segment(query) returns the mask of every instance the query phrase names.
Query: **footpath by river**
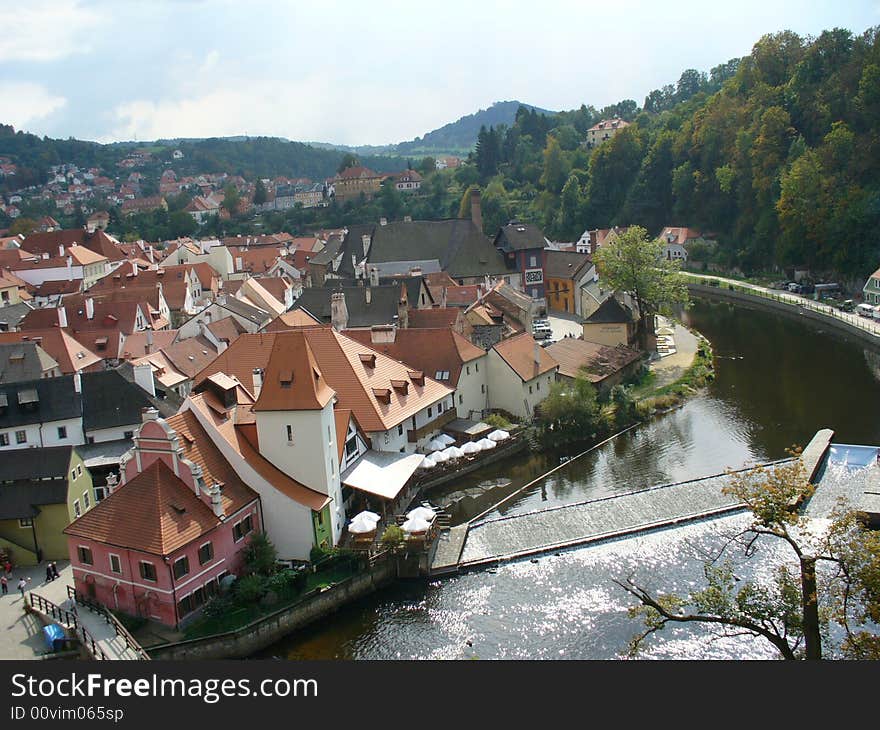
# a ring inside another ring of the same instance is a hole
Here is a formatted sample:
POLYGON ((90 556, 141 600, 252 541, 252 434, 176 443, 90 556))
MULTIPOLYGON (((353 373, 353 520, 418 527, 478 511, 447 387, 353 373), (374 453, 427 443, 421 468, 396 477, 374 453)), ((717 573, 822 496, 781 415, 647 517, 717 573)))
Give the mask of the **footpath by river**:
MULTIPOLYGON (((880 402, 880 359, 875 352, 829 329, 730 304, 700 301, 684 315, 686 325, 704 334, 714 346, 717 377, 709 387, 678 410, 651 420, 540 482, 504 504, 498 516, 605 496, 655 484, 681 481, 784 456, 786 446, 805 443, 819 427, 835 428, 836 443, 880 443, 880 424, 865 404, 880 402)), ((339 613, 293 635, 260 655, 296 658, 612 658, 620 656, 638 624, 627 616, 628 601, 610 581, 628 568, 667 578, 671 588, 697 580, 701 557, 717 543, 719 530, 736 528, 737 516, 713 521, 558 554, 440 581, 403 583, 341 609, 339 613)), ((566 448, 558 452, 528 453, 473 474, 448 487, 450 491, 474 488, 483 496, 461 504, 474 515, 556 465, 566 448)), ((735 641, 706 643, 692 631, 670 632, 654 645, 654 657, 761 657, 761 649, 735 641)))

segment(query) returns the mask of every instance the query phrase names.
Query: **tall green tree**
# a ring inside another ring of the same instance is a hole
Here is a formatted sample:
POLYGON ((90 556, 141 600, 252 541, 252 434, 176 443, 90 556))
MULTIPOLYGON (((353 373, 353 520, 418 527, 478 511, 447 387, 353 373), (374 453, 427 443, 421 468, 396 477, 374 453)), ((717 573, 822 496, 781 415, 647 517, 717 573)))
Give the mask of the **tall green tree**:
POLYGON ((651 239, 644 228, 633 226, 598 249, 594 257, 600 277, 608 288, 630 294, 637 305, 640 318, 639 334, 643 347, 646 343, 651 320, 655 314, 670 314, 675 306, 687 306, 689 299, 686 284, 679 272, 680 262, 663 258, 664 243, 657 239, 651 239))

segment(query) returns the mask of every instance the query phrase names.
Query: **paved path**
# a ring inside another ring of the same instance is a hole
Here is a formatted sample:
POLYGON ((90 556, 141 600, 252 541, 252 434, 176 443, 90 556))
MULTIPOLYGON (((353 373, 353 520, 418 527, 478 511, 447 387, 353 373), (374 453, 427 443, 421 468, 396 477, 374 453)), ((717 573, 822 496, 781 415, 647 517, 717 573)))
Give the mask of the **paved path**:
POLYGON ((753 290, 757 296, 776 299, 798 306, 806 307, 814 311, 823 313, 835 318, 846 322, 880 337, 880 320, 869 319, 854 313, 843 312, 829 305, 818 302, 806 297, 782 290, 775 290, 741 281, 717 276, 699 274, 691 272, 680 272, 693 283, 700 283, 700 280, 715 280, 723 284, 731 284, 742 289, 753 290))
POLYGON ((572 314, 567 314, 553 311, 549 313, 547 318, 552 330, 552 341, 557 341, 569 334, 575 337, 581 337, 583 333, 582 319, 576 315, 572 314))
POLYGON ((468 531, 468 524, 462 524, 443 531, 437 539, 436 549, 431 563, 430 572, 436 574, 456 570, 458 565, 463 547, 468 531))
POLYGON ((680 324, 658 317, 658 329, 663 326, 673 327, 674 332, 673 336, 676 352, 653 360, 649 364, 649 369, 656 375, 651 388, 661 388, 678 380, 693 363, 699 344, 699 339, 686 328, 680 324))
MULTIPOLYGON (((21 577, 31 578, 26 592, 38 594, 61 608, 72 609, 67 593, 67 586, 73 584, 72 571, 68 562, 57 561, 60 578, 46 583, 44 562, 38 566, 14 570, 9 583, 10 595, 0 597, 0 621, 6 631, 0 632, 0 659, 36 659, 48 651, 42 633, 43 623, 37 615, 25 613, 23 599, 15 587, 21 577)), ((138 655, 128 648, 105 618, 81 606, 76 606, 77 620, 85 627, 108 657, 112 659, 138 659, 138 655)))

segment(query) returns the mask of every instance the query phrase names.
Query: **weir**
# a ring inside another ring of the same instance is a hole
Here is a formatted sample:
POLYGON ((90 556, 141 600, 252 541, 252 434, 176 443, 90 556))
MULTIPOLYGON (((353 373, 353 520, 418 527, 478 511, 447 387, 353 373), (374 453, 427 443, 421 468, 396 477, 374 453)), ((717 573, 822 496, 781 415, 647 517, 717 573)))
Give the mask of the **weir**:
MULTIPOLYGON (((550 551, 746 510, 744 503, 722 492, 733 475, 754 468, 749 468, 615 495, 608 497, 514 515, 486 519, 482 516, 444 533, 432 558, 429 574, 439 575, 550 551)), ((816 434, 801 456, 808 478, 812 479, 833 435, 832 431, 825 429, 816 434)), ((769 469, 792 460, 784 459, 761 465, 769 469)))

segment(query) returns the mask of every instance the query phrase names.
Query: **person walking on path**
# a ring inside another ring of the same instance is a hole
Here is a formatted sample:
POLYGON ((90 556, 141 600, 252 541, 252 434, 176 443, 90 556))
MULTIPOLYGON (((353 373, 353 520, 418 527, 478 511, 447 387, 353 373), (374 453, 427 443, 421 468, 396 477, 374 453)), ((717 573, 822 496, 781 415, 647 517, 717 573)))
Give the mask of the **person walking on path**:
POLYGON ((12 567, 11 562, 7 560, 4 567, 5 567, 6 576, 8 577, 11 575, 12 571, 12 567))
POLYGON ((54 578, 52 570, 52 566, 51 562, 46 564, 46 583, 51 582, 55 579, 54 578))
POLYGON ((30 580, 30 578, 25 579, 23 576, 19 581, 17 586, 23 600, 25 597, 25 589, 27 586, 27 584, 30 580))
POLYGON ((55 561, 50 562, 53 578, 54 579, 60 578, 60 575, 55 561))
POLYGON ((8 580, 4 574, 0 578, 0 589, 2 589, 2 595, 8 595, 8 580))

